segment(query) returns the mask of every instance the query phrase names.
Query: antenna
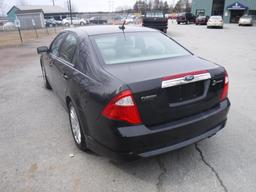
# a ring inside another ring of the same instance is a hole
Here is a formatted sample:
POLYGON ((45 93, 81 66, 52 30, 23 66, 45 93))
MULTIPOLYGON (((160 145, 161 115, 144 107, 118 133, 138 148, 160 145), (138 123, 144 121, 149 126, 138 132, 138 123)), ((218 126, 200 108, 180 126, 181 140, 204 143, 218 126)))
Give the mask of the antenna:
POLYGON ((124 31, 125 30, 125 26, 124 26, 126 22, 127 17, 128 19, 129 12, 127 12, 127 15, 123 22, 123 23, 120 27, 119 25, 119 29, 123 30, 124 31))

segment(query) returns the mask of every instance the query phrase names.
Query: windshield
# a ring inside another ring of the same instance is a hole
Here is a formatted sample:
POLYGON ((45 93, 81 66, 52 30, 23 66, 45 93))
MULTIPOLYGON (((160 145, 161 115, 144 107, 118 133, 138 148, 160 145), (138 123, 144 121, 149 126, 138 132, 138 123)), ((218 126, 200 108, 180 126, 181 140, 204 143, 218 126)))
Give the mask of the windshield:
POLYGON ((162 12, 147 12, 146 15, 146 17, 154 17, 163 18, 164 16, 162 12))
POLYGON ((117 64, 133 62, 145 61, 159 59, 170 58, 180 56, 190 55, 190 53, 182 47, 172 40, 166 36, 158 32, 137 32, 135 33, 119 33, 115 34, 105 35, 92 36, 92 38, 95 42, 104 60, 105 64, 117 64))

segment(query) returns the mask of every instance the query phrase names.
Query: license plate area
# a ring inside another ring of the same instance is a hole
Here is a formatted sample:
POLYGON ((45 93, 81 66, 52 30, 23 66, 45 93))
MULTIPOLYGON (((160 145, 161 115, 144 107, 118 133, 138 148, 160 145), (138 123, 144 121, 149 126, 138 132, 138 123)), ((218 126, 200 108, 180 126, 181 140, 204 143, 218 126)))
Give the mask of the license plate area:
POLYGON ((189 104, 203 99, 207 96, 208 89, 209 91, 210 80, 206 80, 204 81, 199 81, 187 84, 180 85, 172 87, 167 88, 166 91, 168 99, 169 107, 176 107, 189 104))
POLYGON ((198 97, 203 95, 204 91, 204 82, 200 81, 202 82, 196 82, 188 84, 181 85, 173 87, 171 87, 167 89, 168 99, 169 103, 176 103, 185 101, 197 98, 198 97))

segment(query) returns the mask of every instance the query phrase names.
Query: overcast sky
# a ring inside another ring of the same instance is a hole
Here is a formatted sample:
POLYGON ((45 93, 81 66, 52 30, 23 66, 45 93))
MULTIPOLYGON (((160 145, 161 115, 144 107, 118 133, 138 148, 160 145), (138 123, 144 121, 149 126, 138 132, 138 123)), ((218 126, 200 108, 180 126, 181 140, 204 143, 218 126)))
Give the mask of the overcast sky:
MULTIPOLYGON (((116 8, 121 6, 124 7, 132 7, 136 1, 137 0, 72 0, 72 2, 78 11, 88 12, 93 11, 111 11, 111 9, 116 10, 116 8)), ((8 11, 10 7, 14 5, 15 4, 19 4, 20 1, 29 3, 27 4, 36 5, 52 5, 52 0, 4 0, 5 6, 5 10, 8 11)), ((67 4, 67 0, 55 0, 55 4, 58 5, 62 6, 62 7, 67 4)), ((167 0, 169 4, 170 4, 177 1, 178 0, 167 0)), ((4 1, 2 0, 0 0, 0 1, 4 1)))

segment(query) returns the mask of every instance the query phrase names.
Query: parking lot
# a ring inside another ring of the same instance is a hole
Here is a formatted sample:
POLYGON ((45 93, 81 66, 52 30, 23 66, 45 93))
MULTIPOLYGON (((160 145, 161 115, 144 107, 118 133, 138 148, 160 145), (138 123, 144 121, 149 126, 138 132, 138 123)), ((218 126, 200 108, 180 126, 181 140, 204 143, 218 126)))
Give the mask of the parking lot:
POLYGON ((256 188, 256 126, 256 107, 255 103, 256 93, 256 27, 240 27, 236 25, 226 24, 223 29, 208 29, 204 26, 186 25, 179 25, 169 22, 169 35, 197 55, 226 67, 230 78, 230 88, 229 95, 232 105, 230 110, 229 117, 226 127, 215 136, 188 147, 153 158, 138 161, 130 163, 113 163, 108 158, 82 152, 77 149, 72 138, 68 120, 68 115, 53 92, 47 90, 43 87, 41 71, 39 65, 39 57, 36 53, 36 47, 42 45, 48 45, 52 36, 45 37, 18 47, 14 46, 0 49, 0 144, 0 192, 20 192, 45 191, 49 192, 64 191, 80 192, 78 191, 95 192, 123 191, 148 192, 154 191, 191 192, 253 192, 256 188), (69 156, 74 153, 74 157, 69 156))

